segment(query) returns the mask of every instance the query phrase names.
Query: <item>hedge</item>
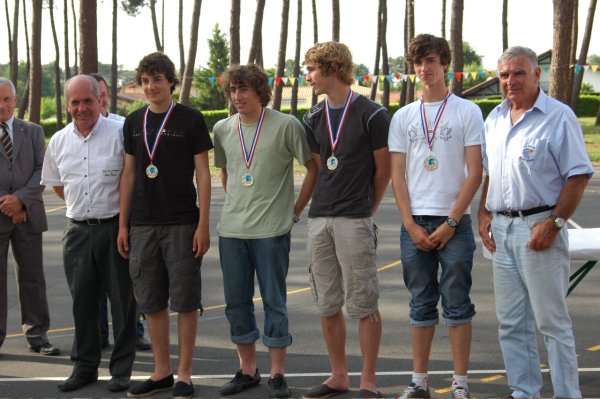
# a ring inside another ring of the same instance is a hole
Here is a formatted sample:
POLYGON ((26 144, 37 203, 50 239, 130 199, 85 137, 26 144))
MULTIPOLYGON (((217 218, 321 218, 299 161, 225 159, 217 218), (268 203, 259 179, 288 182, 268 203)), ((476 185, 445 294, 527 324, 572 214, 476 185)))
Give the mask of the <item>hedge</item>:
MULTIPOLYGON (((576 110, 577 117, 595 117, 600 106, 600 95, 587 94, 583 94, 579 97, 579 101, 576 110)), ((208 128, 210 132, 218 120, 225 119, 228 115, 228 110, 208 110, 202 112, 208 128)), ((497 97, 473 100, 480 107, 484 118, 484 120, 494 108, 502 102, 501 98, 497 97)), ((46 137, 51 137, 56 131, 56 120, 52 118, 41 121, 41 124, 44 130, 46 137)), ((304 115, 310 108, 302 107, 304 108, 298 108, 296 117, 301 121, 304 115)), ((394 103, 389 105, 389 110, 390 118, 399 108, 399 103, 394 103)), ((290 109, 287 107, 280 110, 284 113, 289 113, 290 109)))

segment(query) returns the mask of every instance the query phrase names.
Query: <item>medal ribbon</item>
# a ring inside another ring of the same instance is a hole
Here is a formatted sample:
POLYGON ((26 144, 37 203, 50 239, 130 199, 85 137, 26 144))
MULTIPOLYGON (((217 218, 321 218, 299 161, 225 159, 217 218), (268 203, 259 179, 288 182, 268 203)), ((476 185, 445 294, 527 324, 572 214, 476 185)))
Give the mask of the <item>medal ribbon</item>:
POLYGON ((250 152, 247 151, 245 141, 243 134, 242 125, 241 120, 238 113, 238 133, 240 141, 242 152, 244 156, 244 161, 247 169, 249 169, 253 160, 257 144, 260 134, 264 119, 266 115, 266 108, 262 106, 261 112, 254 135, 251 146, 250 152))
POLYGON ((333 153, 336 149, 340 139, 343 125, 345 121, 347 114, 353 95, 353 91, 350 90, 345 103, 341 119, 338 127, 335 133, 335 139, 334 136, 334 132, 331 124, 331 120, 329 104, 327 97, 325 100, 325 110, 327 125, 330 141, 332 152, 333 153))
POLYGON ((168 109, 166 115, 165 115, 158 131, 151 151, 150 149, 148 140, 147 123, 147 118, 149 110, 149 107, 147 107, 144 115, 143 125, 144 141, 147 152, 151 163, 152 163, 157 146, 162 135, 163 130, 170 116, 175 104, 172 100, 168 109))
POLYGON ((449 97, 451 93, 449 91, 439 108, 434 119, 434 128, 430 138, 430 136, 426 116, 425 104, 421 96, 421 104, 420 109, 422 126, 424 133, 427 140, 430 154, 433 148, 433 143, 437 129, 439 123, 444 112, 449 97))

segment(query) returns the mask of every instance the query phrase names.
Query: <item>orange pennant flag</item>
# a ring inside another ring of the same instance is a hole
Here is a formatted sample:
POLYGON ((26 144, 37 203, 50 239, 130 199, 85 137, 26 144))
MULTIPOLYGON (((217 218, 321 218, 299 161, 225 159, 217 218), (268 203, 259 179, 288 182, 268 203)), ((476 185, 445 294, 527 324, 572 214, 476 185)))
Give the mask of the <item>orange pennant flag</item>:
POLYGON ((216 77, 216 80, 218 84, 220 84, 222 79, 222 77, 216 77))
POLYGON ((275 79, 277 87, 278 86, 281 84, 281 79, 282 81, 281 77, 276 77, 275 79))
POLYGON ((460 81, 461 80, 462 72, 455 72, 455 76, 458 81, 460 81))

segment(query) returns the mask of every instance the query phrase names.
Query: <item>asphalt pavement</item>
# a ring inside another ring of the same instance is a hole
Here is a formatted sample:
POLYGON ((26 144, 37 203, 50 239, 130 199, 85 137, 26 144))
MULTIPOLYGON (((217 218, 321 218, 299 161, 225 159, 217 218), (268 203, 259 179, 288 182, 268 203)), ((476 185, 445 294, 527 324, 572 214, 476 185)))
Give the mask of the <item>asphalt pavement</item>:
MULTIPOLYGON (((50 230, 44 234, 44 262, 51 319, 50 341, 63 350, 60 357, 46 357, 29 352, 20 329, 20 313, 14 270, 9 261, 8 318, 8 336, 0 352, 0 397, 122 397, 126 394, 108 392, 110 347, 103 352, 99 381, 74 392, 65 393, 58 390, 57 384, 70 375, 73 366, 69 356, 73 338, 72 302, 63 270, 61 239, 65 220, 63 203, 48 188, 44 194, 50 230)), ((409 295, 403 284, 399 254, 399 233, 401 220, 390 187, 375 220, 379 227, 378 272, 380 287, 380 309, 384 325, 378 368, 378 388, 388 397, 396 397, 409 381, 412 370, 408 309, 409 295)), ((211 249, 204 258, 202 267, 204 315, 200 319, 193 367, 194 397, 209 398, 219 397, 218 388, 232 377, 238 365, 235 347, 230 341, 228 324, 224 314, 222 278, 218 257, 216 226, 224 200, 224 194, 218 181, 214 179, 211 212, 211 249)), ((302 220, 293 228, 288 281, 288 305, 293 344, 288 349, 286 376, 294 397, 301 397, 306 390, 326 379, 330 370, 317 312, 308 285, 306 247, 306 210, 302 220)), ((497 334, 491 262, 482 257, 481 243, 478 239, 474 262, 472 297, 477 313, 473 321, 473 336, 469 377, 472 397, 486 398, 505 397, 509 395, 497 334)), ((600 264, 592 270, 568 298, 577 346, 581 388, 584 397, 600 397, 600 293, 600 264)), ((447 328, 442 324, 437 330, 431 354, 430 379, 432 395, 439 398, 448 396, 452 375, 452 359, 447 328)), ((581 204, 571 219, 584 228, 600 227, 600 178, 597 174, 589 184, 581 204)), ((352 389, 340 398, 353 397, 357 395, 361 362, 356 321, 348 319, 346 349, 352 389)), ((267 349, 258 341, 258 365, 264 379, 259 386, 234 396, 240 398, 268 398, 267 381, 269 370, 267 349)), ((138 352, 134 366, 133 384, 146 380, 152 371, 153 365, 151 352, 138 352)), ((553 397, 544 344, 539 340, 544 382, 543 397, 553 397)), ((171 352, 173 367, 177 366, 176 316, 171 316, 171 352)), ((263 325, 262 304, 258 300, 256 307, 259 326, 263 325)), ((479 199, 477 195, 470 209, 475 215, 479 199)), ((584 262, 572 262, 573 272, 584 262)), ((170 395, 168 391, 153 396, 162 397, 170 395)), ((474 219, 473 230, 477 232, 477 223, 474 219)))

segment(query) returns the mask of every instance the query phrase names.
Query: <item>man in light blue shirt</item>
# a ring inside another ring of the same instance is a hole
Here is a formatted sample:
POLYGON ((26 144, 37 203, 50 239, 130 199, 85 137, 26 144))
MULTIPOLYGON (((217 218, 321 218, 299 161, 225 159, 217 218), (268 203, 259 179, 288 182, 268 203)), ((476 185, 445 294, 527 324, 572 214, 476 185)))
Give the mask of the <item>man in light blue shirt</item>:
POLYGON ((545 95, 538 85, 541 72, 534 51, 524 47, 511 47, 504 52, 498 62, 498 75, 505 100, 492 111, 485 122, 482 140, 483 161, 487 175, 478 214, 481 238, 485 247, 493 253, 496 310, 499 321, 499 339, 507 372, 508 384, 514 398, 540 398, 542 382, 535 330, 537 324, 548 351, 554 395, 561 398, 581 398, 574 338, 566 301, 570 266, 567 229, 563 227, 580 202, 587 184, 594 171, 585 148, 581 128, 575 115, 567 106, 545 95))

